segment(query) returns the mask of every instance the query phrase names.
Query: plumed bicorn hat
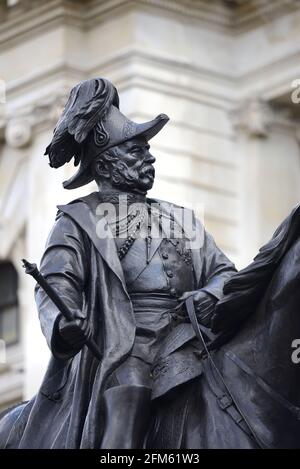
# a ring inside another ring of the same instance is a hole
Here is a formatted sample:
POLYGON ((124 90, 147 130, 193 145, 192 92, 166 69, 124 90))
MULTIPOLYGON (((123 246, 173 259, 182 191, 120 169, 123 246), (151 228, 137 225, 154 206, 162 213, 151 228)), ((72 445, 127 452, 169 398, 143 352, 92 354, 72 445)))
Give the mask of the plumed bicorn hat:
POLYGON ((72 89, 64 110, 55 128, 52 140, 46 149, 45 154, 49 156, 50 166, 54 168, 60 167, 74 158, 74 165, 80 167, 75 175, 63 183, 65 189, 74 189, 92 181, 93 177, 90 167, 92 160, 97 156, 112 147, 125 142, 135 137, 142 136, 149 140, 156 135, 169 120, 168 116, 161 114, 151 121, 140 124, 135 123, 122 114, 119 109, 119 98, 117 90, 108 80, 101 78, 96 78, 81 82, 72 89))

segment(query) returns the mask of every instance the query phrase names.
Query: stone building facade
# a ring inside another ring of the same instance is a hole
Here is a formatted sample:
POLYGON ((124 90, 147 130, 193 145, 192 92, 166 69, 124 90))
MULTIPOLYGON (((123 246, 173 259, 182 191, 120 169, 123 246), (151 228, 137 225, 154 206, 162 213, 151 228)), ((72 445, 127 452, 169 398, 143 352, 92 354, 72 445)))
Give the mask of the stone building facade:
POLYGON ((49 231, 53 223, 57 204, 65 203, 92 189, 94 185, 70 192, 62 190, 61 183, 75 171, 71 164, 58 170, 50 170, 43 153, 70 89, 78 81, 94 76, 105 76, 115 83, 120 93, 122 111, 135 121, 149 120, 162 111, 170 116, 171 121, 153 141, 152 148, 156 158, 157 180, 151 195, 179 203, 202 208, 205 224, 223 250, 241 267, 246 265, 280 222, 299 201, 300 189, 299 129, 300 103, 300 6, 298 0, 134 0, 0 0, 0 284, 2 280, 5 301, 0 299, 0 334, 10 339, 0 362, 0 407, 31 396, 35 393, 45 370, 49 353, 39 327, 33 296, 33 281, 23 273, 20 260, 24 257, 32 261, 39 261, 49 231))

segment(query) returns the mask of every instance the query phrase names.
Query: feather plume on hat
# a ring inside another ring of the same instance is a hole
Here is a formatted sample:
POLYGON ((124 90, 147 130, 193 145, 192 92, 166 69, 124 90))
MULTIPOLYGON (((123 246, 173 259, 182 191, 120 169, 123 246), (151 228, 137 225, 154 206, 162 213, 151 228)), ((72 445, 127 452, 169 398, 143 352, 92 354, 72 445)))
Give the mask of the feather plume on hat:
POLYGON ((49 163, 51 167, 56 168, 60 167, 74 158, 74 165, 77 166, 80 161, 81 152, 83 143, 92 129, 97 125, 101 126, 101 122, 105 117, 111 105, 119 108, 119 98, 117 90, 108 80, 97 78, 96 79, 88 80, 81 82, 72 89, 64 110, 54 130, 54 134, 51 143, 46 147, 45 155, 49 155, 49 163))

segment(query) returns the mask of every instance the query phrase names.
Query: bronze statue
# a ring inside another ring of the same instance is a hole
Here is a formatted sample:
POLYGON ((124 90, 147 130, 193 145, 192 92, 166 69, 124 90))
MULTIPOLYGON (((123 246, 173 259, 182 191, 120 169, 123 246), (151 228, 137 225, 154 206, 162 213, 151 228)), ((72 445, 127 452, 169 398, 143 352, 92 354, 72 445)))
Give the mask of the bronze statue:
POLYGON ((300 330, 300 319, 296 313, 298 244, 299 210, 295 210, 248 268, 238 273, 191 211, 146 196, 154 181, 154 158, 150 152, 149 141, 167 124, 168 118, 164 113, 144 124, 136 124, 120 113, 118 92, 108 80, 98 78, 82 82, 73 88, 47 151, 51 167, 58 168, 72 159, 79 168, 76 174, 63 184, 66 189, 77 188, 95 180, 100 190, 58 208, 58 213, 41 262, 41 274, 69 310, 65 318, 43 288, 37 285, 35 292, 41 326, 53 356, 38 394, 28 402, 18 406, 6 413, 0 422, 0 446, 8 448, 214 448, 300 447, 299 418, 299 393, 290 389, 299 384, 299 372, 288 358, 290 344, 300 330), (283 268, 291 270, 282 282, 283 268), (84 346, 87 342, 97 344, 93 347, 84 346))

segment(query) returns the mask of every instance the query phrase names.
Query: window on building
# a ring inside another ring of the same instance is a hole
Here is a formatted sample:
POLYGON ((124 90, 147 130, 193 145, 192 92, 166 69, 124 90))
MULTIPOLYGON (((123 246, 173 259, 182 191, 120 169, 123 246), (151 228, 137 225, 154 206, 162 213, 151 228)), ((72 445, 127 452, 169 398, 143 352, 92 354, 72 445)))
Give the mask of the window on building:
POLYGON ((18 281, 18 274, 12 263, 8 262, 2 262, 0 265, 0 339, 4 340, 7 346, 14 344, 18 341, 19 331, 19 326, 18 301, 17 297, 18 281))

